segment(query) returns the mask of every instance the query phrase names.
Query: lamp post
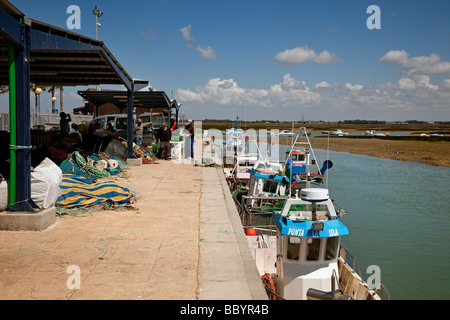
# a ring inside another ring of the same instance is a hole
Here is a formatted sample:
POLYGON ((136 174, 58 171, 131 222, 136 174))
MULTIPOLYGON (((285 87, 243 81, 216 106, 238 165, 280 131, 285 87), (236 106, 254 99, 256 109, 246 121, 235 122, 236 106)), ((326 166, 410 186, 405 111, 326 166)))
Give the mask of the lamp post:
POLYGON ((38 86, 35 90, 35 94, 38 96, 37 103, 37 110, 36 110, 39 115, 40 113, 40 94, 42 93, 42 89, 39 87, 38 86))
POLYGON ((95 8, 93 11, 93 13, 96 17, 96 40, 98 40, 98 27, 102 26, 101 25, 101 24, 97 22, 97 19, 101 17, 103 14, 103 12, 99 10, 98 9, 96 5, 95 8))
MULTIPOLYGON (((96 24, 96 40, 98 40, 98 27, 102 26, 101 25, 101 24, 97 22, 97 19, 103 15, 103 12, 99 10, 98 9, 96 5, 94 10, 93 11, 94 16, 95 14, 96 24)), ((99 90, 98 85, 97 84, 96 89, 98 92, 99 90)))
POLYGON ((52 113, 58 113, 58 111, 55 107, 55 103, 57 99, 57 98, 53 96, 51 100, 52 100, 52 113))

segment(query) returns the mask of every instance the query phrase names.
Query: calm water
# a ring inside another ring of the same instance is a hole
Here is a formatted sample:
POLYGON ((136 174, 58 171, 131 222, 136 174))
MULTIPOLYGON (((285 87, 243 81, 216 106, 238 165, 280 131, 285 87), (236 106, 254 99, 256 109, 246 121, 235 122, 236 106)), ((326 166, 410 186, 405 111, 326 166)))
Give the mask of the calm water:
MULTIPOLYGON (((366 272, 369 265, 379 265, 381 272, 381 281, 388 289, 392 299, 450 299, 450 274, 448 270, 450 262, 450 168, 444 168, 410 162, 405 162, 330 151, 328 156, 335 166, 328 172, 328 186, 331 196, 337 204, 350 213, 341 219, 348 226, 350 234, 342 239, 343 244, 357 257, 364 280, 372 274, 366 272)), ((326 151, 314 150, 320 164, 326 159, 326 151)))
MULTIPOLYGON (((328 172, 328 187, 332 200, 348 212, 342 219, 349 229, 350 235, 343 237, 342 242, 357 259, 365 281, 372 273, 367 273, 367 266, 377 265, 381 272, 381 282, 388 288, 392 300, 413 299, 450 299, 450 214, 450 169, 411 162, 407 162, 329 151, 329 159, 333 161, 333 166, 328 172)), ((314 149, 315 154, 320 165, 327 159, 327 151, 314 149)), ((286 146, 279 146, 280 160, 285 158, 286 146)), ((261 151, 265 156, 266 144, 260 144, 261 151)), ((275 147, 270 158, 275 159, 276 149, 275 147)))

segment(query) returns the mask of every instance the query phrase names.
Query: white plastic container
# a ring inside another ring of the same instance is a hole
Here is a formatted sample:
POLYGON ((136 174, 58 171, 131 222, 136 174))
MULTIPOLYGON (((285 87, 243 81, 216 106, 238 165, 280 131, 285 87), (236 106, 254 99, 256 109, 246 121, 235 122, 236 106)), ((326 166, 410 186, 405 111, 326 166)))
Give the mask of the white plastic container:
POLYGON ((329 193, 328 189, 320 188, 304 188, 300 190, 302 191, 301 192, 300 196, 302 200, 313 202, 320 202, 325 201, 329 199, 329 193))

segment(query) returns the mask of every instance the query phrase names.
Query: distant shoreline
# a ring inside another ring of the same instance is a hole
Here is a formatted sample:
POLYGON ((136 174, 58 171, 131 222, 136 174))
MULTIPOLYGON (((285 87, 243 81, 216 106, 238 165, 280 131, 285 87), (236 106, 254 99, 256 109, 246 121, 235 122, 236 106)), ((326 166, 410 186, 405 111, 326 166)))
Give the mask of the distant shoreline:
MULTIPOLYGON (((329 150, 365 155, 374 157, 394 159, 395 160, 417 162, 435 166, 450 167, 450 125, 430 124, 378 124, 374 125, 368 124, 345 124, 341 123, 331 124, 306 123, 306 124, 295 123, 293 132, 297 132, 301 126, 305 126, 308 132, 317 134, 323 131, 330 131, 339 129, 350 134, 360 133, 360 136, 351 135, 342 137, 332 136, 329 140, 329 150), (410 134, 399 136, 378 137, 370 136, 362 136, 362 133, 367 130, 373 130, 382 133, 406 132, 410 134), (444 138, 421 138, 421 133, 435 133, 443 134, 444 138)), ((292 131, 292 124, 284 123, 243 122, 245 123, 239 123, 239 128, 244 130, 252 129, 256 130, 265 129, 269 130, 274 129, 284 130, 285 129, 292 131)), ((328 149, 328 136, 316 136, 309 139, 314 149, 328 149)), ((212 128, 220 130, 224 130, 230 128, 230 123, 210 122, 202 122, 203 130, 212 128)), ((291 145, 292 138, 288 137, 279 137, 279 143, 283 145, 291 145)))
MULTIPOLYGON (((350 137, 333 137, 328 141, 327 137, 314 137, 310 139, 311 144, 314 149, 322 149, 327 150, 329 144, 329 150, 340 152, 346 152, 354 154, 358 154, 382 158, 387 158, 395 160, 417 162, 435 166, 450 167, 450 141, 435 141, 399 140, 401 139, 390 140, 377 138, 361 139, 350 137)), ((280 143, 286 145, 290 145, 290 140, 282 142, 280 138, 280 143)))

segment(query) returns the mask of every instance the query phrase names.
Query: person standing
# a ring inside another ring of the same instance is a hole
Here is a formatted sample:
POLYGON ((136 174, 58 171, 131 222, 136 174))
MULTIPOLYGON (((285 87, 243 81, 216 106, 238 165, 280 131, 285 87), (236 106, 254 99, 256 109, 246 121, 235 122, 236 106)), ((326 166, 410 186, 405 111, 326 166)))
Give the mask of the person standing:
POLYGON ((178 129, 178 125, 173 117, 172 119, 171 117, 170 124, 170 129, 172 133, 177 129, 178 129))
POLYGON ((157 139, 160 143, 160 147, 158 152, 157 157, 161 159, 164 157, 165 160, 168 160, 169 158, 170 147, 171 133, 170 129, 168 128, 166 123, 163 123, 161 127, 157 130, 157 134, 156 135, 157 139))
POLYGON ((192 120, 190 119, 189 118, 188 123, 185 127, 185 129, 189 132, 190 136, 190 156, 193 160, 194 156, 194 153, 193 149, 195 132, 195 128, 192 120))
POLYGON ((61 136, 68 136, 70 131, 69 122, 70 124, 71 120, 70 114, 66 114, 65 112, 61 112, 60 115, 60 132, 61 136))
POLYGON ((139 118, 137 121, 137 123, 134 127, 134 131, 135 143, 139 146, 141 146, 142 145, 143 131, 142 119, 139 118))

